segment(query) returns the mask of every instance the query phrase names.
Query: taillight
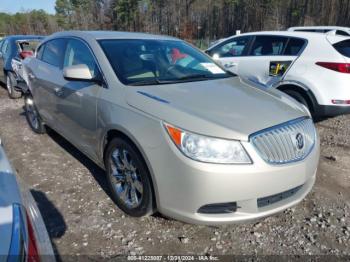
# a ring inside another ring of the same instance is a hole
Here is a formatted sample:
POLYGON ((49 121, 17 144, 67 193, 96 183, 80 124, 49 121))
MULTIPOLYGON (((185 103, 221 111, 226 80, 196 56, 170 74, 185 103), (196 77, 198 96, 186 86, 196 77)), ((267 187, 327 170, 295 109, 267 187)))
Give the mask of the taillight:
POLYGON ((27 223, 28 231, 28 252, 27 256, 28 262, 38 262, 40 261, 39 256, 37 245, 33 228, 32 223, 27 213, 26 214, 27 223))
POLYGON ((343 73, 350 73, 350 63, 344 63, 326 62, 318 62, 315 64, 325 68, 335 71, 343 73))

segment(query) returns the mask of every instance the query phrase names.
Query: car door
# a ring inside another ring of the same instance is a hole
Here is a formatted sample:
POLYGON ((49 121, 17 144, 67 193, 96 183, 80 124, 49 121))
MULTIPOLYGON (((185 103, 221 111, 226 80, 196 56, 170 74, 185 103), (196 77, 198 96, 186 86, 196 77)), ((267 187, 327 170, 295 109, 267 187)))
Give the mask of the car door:
POLYGON ((36 58, 30 62, 30 67, 27 73, 28 80, 33 88, 32 89, 33 96, 37 107, 41 116, 48 125, 55 129, 58 129, 57 120, 57 110, 56 108, 57 92, 65 82, 62 72, 64 55, 66 43, 66 39, 53 39, 43 44, 39 49, 36 58))
MULTIPOLYGON (((85 153, 91 157, 96 159, 96 145, 97 139, 96 124, 97 118, 96 120, 97 101, 99 92, 103 87, 95 81, 72 80, 64 79, 60 87, 59 92, 56 92, 57 110, 57 121, 64 135, 85 153)), ((100 74, 95 58, 86 43, 79 39, 68 39, 66 50, 64 57, 64 67, 83 64, 87 65, 93 77, 99 78, 100 74)))
POLYGON ((292 64, 299 56, 306 42, 306 40, 298 38, 273 35, 256 35, 254 39, 248 54, 247 59, 241 60, 237 72, 242 79, 255 86, 261 88, 268 88, 281 81, 292 64))
POLYGON ((224 41, 221 43, 208 50, 207 52, 211 57, 222 65, 226 69, 236 74, 238 73, 237 69, 240 62, 246 55, 249 48, 250 43, 252 36, 237 36, 239 37, 234 37, 224 41))

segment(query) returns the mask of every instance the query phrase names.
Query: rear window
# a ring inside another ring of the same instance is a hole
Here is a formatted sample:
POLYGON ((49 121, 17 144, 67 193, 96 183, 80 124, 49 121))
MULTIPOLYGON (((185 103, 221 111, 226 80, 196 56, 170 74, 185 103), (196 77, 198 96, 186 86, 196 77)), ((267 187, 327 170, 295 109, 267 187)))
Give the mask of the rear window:
POLYGON ((301 50, 304 46, 305 44, 305 40, 296 38, 290 38, 288 42, 287 46, 284 52, 284 55, 290 56, 294 56, 298 55, 301 50))
POLYGON ((256 36, 253 46, 250 52, 250 55, 255 56, 263 56, 270 55, 268 56, 275 55, 282 55, 283 51, 285 48, 288 38, 284 37, 276 36, 256 36))
POLYGON ((342 41, 335 44, 333 46, 339 53, 345 56, 350 58, 350 40, 344 40, 346 41, 342 41))

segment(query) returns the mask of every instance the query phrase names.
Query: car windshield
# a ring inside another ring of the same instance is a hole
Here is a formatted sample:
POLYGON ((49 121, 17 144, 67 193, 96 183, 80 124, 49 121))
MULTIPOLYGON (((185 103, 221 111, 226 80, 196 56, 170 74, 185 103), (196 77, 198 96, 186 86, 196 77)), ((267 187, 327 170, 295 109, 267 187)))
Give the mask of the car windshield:
POLYGON ((166 84, 179 82, 200 81, 211 79, 225 78, 235 76, 218 65, 206 55, 185 42, 177 40, 152 40, 130 39, 126 40, 117 39, 113 40, 100 40, 99 42, 116 74, 122 83, 128 85, 143 85, 166 84))

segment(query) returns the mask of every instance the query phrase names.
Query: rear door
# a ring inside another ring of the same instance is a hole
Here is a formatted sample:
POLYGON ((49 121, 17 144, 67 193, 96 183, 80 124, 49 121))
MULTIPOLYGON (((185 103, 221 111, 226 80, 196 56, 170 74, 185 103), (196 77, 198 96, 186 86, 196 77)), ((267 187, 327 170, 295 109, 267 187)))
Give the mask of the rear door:
POLYGON ((31 63, 29 72, 27 72, 29 81, 32 88, 34 99, 40 114, 48 125, 56 129, 57 129, 57 112, 56 103, 57 93, 60 88, 65 82, 62 71, 64 54, 66 45, 66 39, 53 39, 43 44, 38 51, 37 57, 31 63))
MULTIPOLYGON (((93 81, 73 80, 62 79, 58 92, 56 92, 57 116, 57 122, 65 136, 76 145, 85 153, 96 160, 96 138, 97 134, 96 129, 96 120, 97 101, 99 92, 103 87, 99 84, 93 81)), ((83 64, 87 65, 93 77, 99 78, 100 74, 95 58, 86 43, 79 39, 72 38, 68 40, 66 51, 64 55, 64 67, 83 64)))
POLYGON ((225 69, 230 71, 236 74, 238 73, 237 69, 240 62, 242 58, 246 56, 252 37, 250 36, 238 36, 224 41, 216 46, 210 49, 207 53, 215 60, 221 64, 225 69))
POLYGON ((306 43, 306 40, 298 38, 272 35, 256 35, 249 51, 247 58, 240 61, 238 68, 238 74, 242 79, 255 86, 261 88, 268 88, 272 86, 276 83, 282 80, 288 70, 293 63, 299 56, 303 49, 306 43))

